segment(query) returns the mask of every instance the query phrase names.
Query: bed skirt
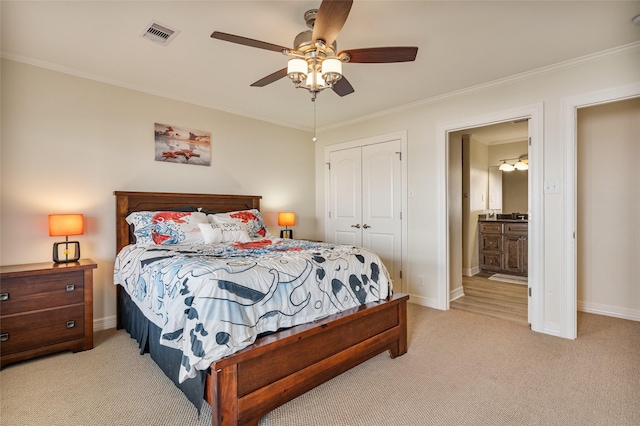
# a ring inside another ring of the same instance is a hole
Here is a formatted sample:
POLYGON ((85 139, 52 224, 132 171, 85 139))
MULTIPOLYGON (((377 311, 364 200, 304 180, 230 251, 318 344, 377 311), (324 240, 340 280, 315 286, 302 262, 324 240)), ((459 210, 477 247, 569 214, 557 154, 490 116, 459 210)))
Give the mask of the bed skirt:
POLYGON ((189 379, 182 383, 178 380, 182 354, 179 350, 161 345, 160 340, 161 329, 146 318, 125 291, 121 291, 118 300, 121 326, 139 343, 140 354, 149 353, 151 357, 173 383, 185 394, 188 399, 200 412, 204 398, 204 390, 207 371, 198 371, 196 377, 189 379))

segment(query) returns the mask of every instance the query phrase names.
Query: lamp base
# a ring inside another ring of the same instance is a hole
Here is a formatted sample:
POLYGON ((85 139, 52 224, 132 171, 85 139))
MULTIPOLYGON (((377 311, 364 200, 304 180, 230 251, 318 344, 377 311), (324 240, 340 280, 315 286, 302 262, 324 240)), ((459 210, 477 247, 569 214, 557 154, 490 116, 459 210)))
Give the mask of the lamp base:
POLYGON ((78 241, 67 241, 63 242, 54 243, 53 248, 53 261, 56 263, 62 263, 77 262, 80 258, 80 247, 78 241))
POLYGON ((286 229, 280 231, 280 238, 287 239, 293 239, 293 231, 288 229, 286 229))

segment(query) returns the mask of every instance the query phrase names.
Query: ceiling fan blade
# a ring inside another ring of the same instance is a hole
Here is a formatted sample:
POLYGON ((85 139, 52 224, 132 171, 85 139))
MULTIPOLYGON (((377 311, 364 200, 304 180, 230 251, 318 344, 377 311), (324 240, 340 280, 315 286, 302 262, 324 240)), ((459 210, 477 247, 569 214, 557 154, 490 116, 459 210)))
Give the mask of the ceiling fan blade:
POLYGON ((244 37, 226 33, 215 31, 211 34, 211 38, 212 38, 257 48, 279 52, 281 52, 284 50, 289 50, 288 48, 281 46, 265 42, 244 37))
POLYGON ((355 92, 353 88, 346 78, 343 75, 338 81, 333 84, 332 88, 335 93, 342 97, 352 93, 355 92))
POLYGON ((323 40, 328 47, 334 42, 342 28, 349 14, 353 1, 351 0, 323 0, 319 8, 313 28, 312 39, 314 42, 319 39, 323 40))
POLYGON ((263 87, 276 81, 286 76, 287 76, 287 67, 277 71, 257 81, 249 86, 256 87, 263 87))
POLYGON ((344 53, 350 54, 350 63, 382 63, 405 62, 414 61, 417 55, 418 47, 379 47, 375 48, 352 49, 341 52, 337 55, 344 53))

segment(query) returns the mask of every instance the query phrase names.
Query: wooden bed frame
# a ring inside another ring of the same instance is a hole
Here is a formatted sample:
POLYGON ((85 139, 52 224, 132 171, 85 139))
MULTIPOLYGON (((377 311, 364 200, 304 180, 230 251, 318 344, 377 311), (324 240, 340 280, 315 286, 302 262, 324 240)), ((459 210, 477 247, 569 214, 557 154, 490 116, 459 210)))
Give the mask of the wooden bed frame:
MULTIPOLYGON (((301 325, 260 338, 252 345, 234 354, 212 363, 206 382, 204 399, 212 406, 212 425, 257 425, 263 415, 338 375, 376 355, 388 350, 392 359, 407 352, 407 339, 406 306, 408 295, 396 294, 381 302, 366 304, 311 323, 301 325)), ((259 209, 261 196, 189 194, 147 192, 116 192, 116 223, 118 252, 133 241, 130 229, 124 218, 133 211, 153 211, 184 206, 194 206, 217 212, 225 212, 255 208, 259 209)), ((118 298, 123 289, 118 285, 118 298)))

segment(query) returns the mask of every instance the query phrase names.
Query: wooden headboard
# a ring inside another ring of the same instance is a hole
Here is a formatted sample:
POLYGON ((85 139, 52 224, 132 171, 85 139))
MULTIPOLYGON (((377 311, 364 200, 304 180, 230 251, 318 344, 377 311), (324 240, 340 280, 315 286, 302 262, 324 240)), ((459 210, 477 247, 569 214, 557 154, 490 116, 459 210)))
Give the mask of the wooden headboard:
POLYGON ((193 206, 219 213, 250 209, 260 209, 260 202, 261 196, 235 195, 205 194, 168 193, 158 192, 129 192, 115 191, 116 201, 116 235, 117 243, 116 252, 120 251, 125 246, 134 242, 133 235, 130 235, 130 228, 126 220, 127 215, 136 211, 158 211, 185 206, 193 206))

